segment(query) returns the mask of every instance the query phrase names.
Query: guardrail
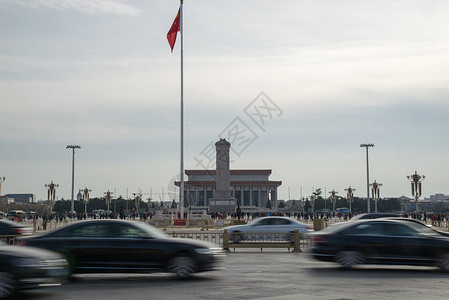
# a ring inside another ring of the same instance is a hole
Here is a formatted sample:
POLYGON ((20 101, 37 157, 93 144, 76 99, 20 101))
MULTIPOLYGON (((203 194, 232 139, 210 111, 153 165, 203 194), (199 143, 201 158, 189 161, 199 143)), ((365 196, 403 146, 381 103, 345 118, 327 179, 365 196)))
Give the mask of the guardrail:
POLYGON ((240 233, 229 233, 227 229, 222 232, 198 232, 194 233, 182 232, 168 232, 167 234, 172 237, 194 239, 201 240, 213 243, 223 247, 224 250, 229 251, 234 250, 237 248, 253 248, 263 250, 263 248, 277 248, 292 249, 292 252, 302 252, 301 248, 309 246, 309 240, 297 230, 292 233, 248 233, 244 234, 240 233))
POLYGON ((15 238, 19 236, 16 235, 4 235, 0 236, 0 241, 1 241, 9 245, 13 245, 15 242, 15 238))
POLYGON ((289 252, 291 248, 293 252, 302 252, 301 247, 301 236, 298 230, 293 233, 266 233, 262 232, 258 233, 229 233, 227 229, 225 229, 223 235, 223 249, 229 252, 231 248, 235 250, 237 248, 260 248, 262 253, 263 248, 286 248, 289 252))

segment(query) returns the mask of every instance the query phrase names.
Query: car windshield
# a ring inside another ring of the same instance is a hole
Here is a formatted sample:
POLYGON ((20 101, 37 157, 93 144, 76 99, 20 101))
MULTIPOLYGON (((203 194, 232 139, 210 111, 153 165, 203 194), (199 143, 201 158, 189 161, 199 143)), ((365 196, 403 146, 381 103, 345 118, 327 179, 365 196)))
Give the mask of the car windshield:
POLYGON ((156 228, 146 223, 139 222, 135 222, 134 225, 139 228, 146 232, 150 236, 156 238, 168 238, 169 236, 163 232, 156 228))
POLYGON ((347 227, 353 225, 349 222, 343 222, 339 223, 336 223, 326 228, 319 231, 321 234, 321 232, 330 233, 336 232, 341 230, 347 227))

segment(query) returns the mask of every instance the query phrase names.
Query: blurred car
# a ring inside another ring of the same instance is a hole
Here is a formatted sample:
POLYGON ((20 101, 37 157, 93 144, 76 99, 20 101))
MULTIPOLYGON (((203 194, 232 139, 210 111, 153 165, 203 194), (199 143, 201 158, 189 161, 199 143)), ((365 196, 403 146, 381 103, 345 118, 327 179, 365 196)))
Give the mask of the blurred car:
POLYGON ((67 261, 60 254, 45 250, 28 247, 23 247, 13 246, 0 242, 0 298, 6 298, 14 294, 17 290, 33 288, 39 287, 40 284, 61 283, 66 279, 69 274, 69 270, 67 261))
POLYGON ((93 220, 78 222, 49 233, 39 236, 33 236, 20 239, 17 245, 31 246, 61 252, 69 262, 72 273, 97 273, 101 272, 142 273, 167 271, 174 274, 179 278, 185 278, 196 272, 210 271, 223 267, 225 252, 218 246, 201 241, 171 238, 161 231, 146 223, 137 221, 117 220, 106 219, 108 220, 93 220))
POLYGON ((230 235, 230 240, 235 243, 251 238, 251 234, 260 234, 262 235, 257 237, 263 239, 265 234, 284 234, 285 239, 289 240, 293 240, 293 234, 297 229, 303 236, 314 231, 312 226, 295 220, 287 217, 262 217, 256 219, 248 224, 244 225, 238 225, 230 226, 223 229, 223 231, 226 229, 230 235))
POLYGON ((391 213, 366 213, 364 214, 359 214, 352 218, 351 217, 351 221, 353 221, 365 219, 373 219, 382 218, 399 217, 403 217, 399 214, 391 213))
POLYGON ((23 224, 22 224, 5 219, 0 219, 0 239, 7 243, 7 244, 11 244, 16 236, 26 235, 30 235, 33 233, 33 229, 23 224))
POLYGON ((397 218, 399 219, 377 219, 338 223, 323 230, 312 234, 312 254, 315 259, 323 261, 333 261, 348 269, 359 264, 389 264, 437 266, 444 270, 449 272, 449 237, 421 223, 397 218))

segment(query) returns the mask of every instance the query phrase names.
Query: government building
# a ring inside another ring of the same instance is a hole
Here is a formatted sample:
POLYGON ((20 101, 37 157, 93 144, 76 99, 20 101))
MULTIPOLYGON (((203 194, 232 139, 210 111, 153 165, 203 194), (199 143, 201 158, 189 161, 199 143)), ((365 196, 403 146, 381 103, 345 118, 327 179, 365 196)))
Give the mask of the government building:
MULTIPOLYGON (((230 170, 230 182, 231 196, 236 199, 236 205, 240 206, 242 211, 257 211, 264 210, 267 206, 267 201, 271 202, 272 207, 277 200, 277 188, 283 183, 280 181, 271 181, 269 178, 272 172, 270 169, 250 169, 246 170, 230 170)), ((209 199, 213 198, 216 183, 215 178, 216 170, 186 170, 185 173, 188 178, 184 183, 185 195, 185 207, 201 208, 209 209, 209 199)))
MULTIPOLYGON (((277 200, 277 189, 283 183, 280 181, 273 181, 269 178, 272 172, 270 169, 260 169, 232 170, 229 166, 229 151, 230 143, 223 138, 215 144, 216 148, 216 170, 184 170, 188 180, 184 182, 184 207, 196 210, 206 210, 210 212, 219 212, 234 213, 239 206, 242 212, 254 212, 267 210, 267 207, 274 207, 277 200)), ((175 185, 179 186, 181 182, 177 181, 175 185)))

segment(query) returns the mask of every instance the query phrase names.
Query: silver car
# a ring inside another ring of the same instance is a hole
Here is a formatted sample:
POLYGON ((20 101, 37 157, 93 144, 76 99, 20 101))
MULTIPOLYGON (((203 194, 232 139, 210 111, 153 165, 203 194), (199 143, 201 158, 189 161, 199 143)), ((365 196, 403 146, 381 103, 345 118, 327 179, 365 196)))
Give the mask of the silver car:
POLYGON ((245 240, 249 240, 254 241, 271 239, 272 240, 288 240, 293 241, 293 235, 296 229, 302 236, 306 236, 309 233, 313 232, 313 228, 311 225, 303 223, 287 217, 262 217, 252 221, 252 222, 246 225, 237 225, 224 228, 226 230, 230 233, 230 240, 235 243, 245 240))

